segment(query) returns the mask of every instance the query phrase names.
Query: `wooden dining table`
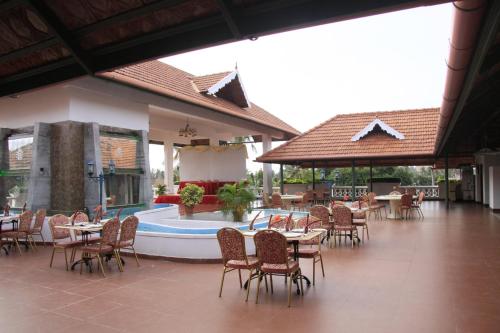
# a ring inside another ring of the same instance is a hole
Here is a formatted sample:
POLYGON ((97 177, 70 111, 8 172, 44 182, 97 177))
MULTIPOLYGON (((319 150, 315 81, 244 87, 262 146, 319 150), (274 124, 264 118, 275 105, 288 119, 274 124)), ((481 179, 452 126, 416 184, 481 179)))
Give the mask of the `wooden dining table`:
MULTIPOLYGON (((279 229, 275 229, 271 229, 277 231, 284 235, 288 243, 292 244, 293 248, 293 258, 296 262, 299 259, 298 254, 300 241, 306 241, 311 240, 327 232, 326 229, 319 228, 315 228, 308 231, 308 233, 304 233, 304 229, 293 229, 290 231, 286 231, 279 229)), ((246 231, 241 231, 245 237, 253 238, 259 230, 244 230, 246 231)), ((306 281, 308 288, 311 284, 310 279, 306 276, 302 274, 301 277, 306 281)), ((298 284, 296 280, 293 281, 297 286, 297 294, 300 294, 300 289, 298 284)), ((246 288, 248 281, 245 284, 245 288, 246 288)))
MULTIPOLYGON (((19 219, 20 214, 9 215, 5 216, 4 214, 0 215, 0 234, 2 231, 3 224, 12 224, 12 229, 13 231, 17 230, 17 226, 19 219)), ((9 254, 9 250, 6 244, 1 246, 0 250, 1 252, 2 248, 7 256, 9 254)), ((28 247, 26 243, 25 245, 27 247, 28 247)))

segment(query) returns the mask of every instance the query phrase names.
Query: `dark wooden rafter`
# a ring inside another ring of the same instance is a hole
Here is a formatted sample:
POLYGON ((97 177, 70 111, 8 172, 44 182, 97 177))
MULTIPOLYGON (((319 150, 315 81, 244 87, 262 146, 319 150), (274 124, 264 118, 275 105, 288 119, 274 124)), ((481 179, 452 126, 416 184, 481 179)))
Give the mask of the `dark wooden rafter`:
POLYGON ((134 8, 116 15, 111 16, 107 18, 83 27, 77 29, 71 32, 77 37, 81 37, 91 32, 103 29, 114 25, 118 23, 125 22, 132 19, 150 14, 158 10, 159 10, 175 6, 183 2, 185 0, 159 0, 144 5, 140 7, 134 8))
POLYGON ((233 12, 234 10, 232 5, 229 1, 225 0, 216 0, 219 8, 228 26, 228 27, 235 38, 239 39, 243 38, 238 28, 237 22, 235 20, 233 12))
POLYGON ((34 44, 21 48, 0 56, 0 63, 6 62, 11 60, 25 56, 40 50, 45 49, 60 43, 59 39, 51 37, 34 44))
POLYGON ((490 48, 496 39, 497 33, 500 26, 500 1, 493 1, 487 13, 480 32, 476 48, 459 97, 454 111, 439 145, 437 152, 439 156, 445 151, 449 138, 451 137, 457 123, 466 107, 470 95, 474 87, 475 80, 480 71, 482 65, 490 48))
POLYGON ((9 10, 16 7, 24 4, 24 0, 7 0, 1 3, 0 4, 0 12, 8 11, 9 10))
POLYGON ((80 64, 87 74, 92 75, 94 74, 92 60, 89 54, 84 50, 80 46, 73 35, 69 32, 61 21, 45 3, 41 0, 26 0, 26 4, 30 6, 34 10, 41 20, 43 20, 49 28, 50 32, 56 36, 64 46, 68 49, 79 64, 80 64))

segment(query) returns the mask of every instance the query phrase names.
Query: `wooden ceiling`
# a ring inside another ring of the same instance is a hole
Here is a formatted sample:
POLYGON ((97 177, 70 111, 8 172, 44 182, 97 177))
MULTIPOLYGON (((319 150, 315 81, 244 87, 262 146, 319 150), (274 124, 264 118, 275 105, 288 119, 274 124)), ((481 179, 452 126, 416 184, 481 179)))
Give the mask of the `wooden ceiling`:
POLYGON ((385 0, 375 1, 367 0, 345 1, 293 0, 2 0, 0 4, 0 96, 14 95, 24 91, 85 75, 89 75, 138 62, 219 44, 245 39, 253 39, 263 35, 309 26, 413 7, 440 3, 446 1, 385 0))

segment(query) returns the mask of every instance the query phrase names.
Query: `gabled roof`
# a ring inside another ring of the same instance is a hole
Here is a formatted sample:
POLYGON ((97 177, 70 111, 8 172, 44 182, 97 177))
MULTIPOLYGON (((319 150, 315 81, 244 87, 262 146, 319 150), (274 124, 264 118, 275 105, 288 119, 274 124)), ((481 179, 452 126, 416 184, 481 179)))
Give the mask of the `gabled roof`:
POLYGON ((246 108, 241 107, 226 99, 204 93, 203 91, 225 77, 222 73, 198 77, 169 65, 158 61, 149 61, 146 62, 114 70, 115 71, 101 73, 99 76, 142 89, 187 102, 219 112, 254 122, 267 127, 284 132, 286 140, 292 138, 301 133, 300 132, 277 117, 252 103, 246 108))
POLYGON ((302 164, 313 161, 344 161, 359 160, 401 158, 407 159, 429 157, 433 157, 434 144, 436 137, 439 109, 435 108, 425 109, 345 114, 338 115, 328 120, 282 145, 257 158, 259 162, 277 163, 302 164), (405 137, 401 140, 383 133, 373 132, 359 141, 350 140, 369 126, 365 124, 372 124, 374 118, 381 120, 375 124, 385 124, 405 137))

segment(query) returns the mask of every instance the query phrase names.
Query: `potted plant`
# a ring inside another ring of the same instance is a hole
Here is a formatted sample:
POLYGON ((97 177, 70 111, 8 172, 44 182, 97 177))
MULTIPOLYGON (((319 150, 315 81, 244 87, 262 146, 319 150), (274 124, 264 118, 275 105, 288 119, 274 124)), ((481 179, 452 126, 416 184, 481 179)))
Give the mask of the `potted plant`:
POLYGON ((164 195, 166 192, 166 185, 164 184, 158 184, 156 188, 155 193, 157 196, 164 195))
POLYGON ((225 214, 232 213, 234 222, 241 222, 243 218, 245 211, 251 212, 251 204, 255 199, 255 195, 252 190, 248 186, 248 182, 243 181, 233 184, 226 184, 218 190, 217 196, 222 205, 221 209, 225 214))
POLYGON ((204 188, 198 186, 194 184, 188 184, 179 192, 181 201, 185 208, 186 215, 192 215, 193 213, 194 206, 202 202, 204 192, 204 188))

